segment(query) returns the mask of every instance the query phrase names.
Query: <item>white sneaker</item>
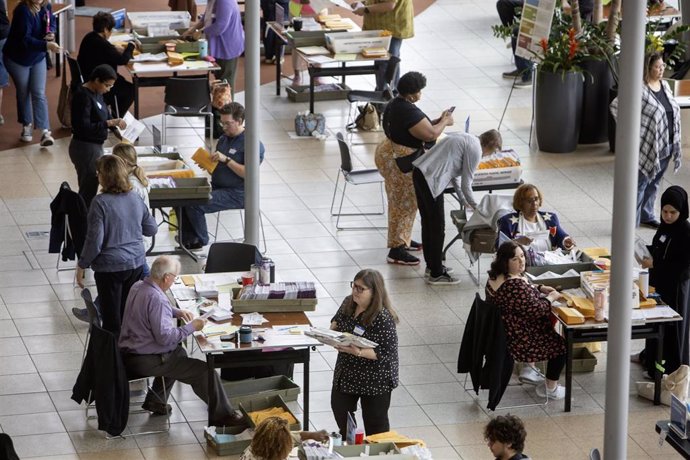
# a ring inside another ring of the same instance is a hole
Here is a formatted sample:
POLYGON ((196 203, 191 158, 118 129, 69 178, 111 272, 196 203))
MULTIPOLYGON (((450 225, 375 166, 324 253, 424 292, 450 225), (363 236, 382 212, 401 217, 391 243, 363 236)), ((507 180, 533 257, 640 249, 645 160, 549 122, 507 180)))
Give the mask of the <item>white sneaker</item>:
POLYGON ((552 390, 547 389, 545 383, 544 385, 540 385, 536 387, 536 391, 537 395, 543 398, 548 396, 548 399, 559 400, 565 398, 565 388, 559 384, 552 390))
POLYGON ((4 117, 1 114, 0 116, 0 125, 4 125, 5 121, 4 117))
POLYGON ((521 371, 518 379, 521 383, 525 384, 534 385, 544 385, 545 376, 536 368, 529 365, 525 365, 521 371))
POLYGON ((43 130, 41 139, 40 144, 41 147, 45 147, 52 146, 54 143, 54 138, 52 137, 52 133, 48 130, 43 130))
POLYGON ((32 142, 33 138, 32 136, 33 128, 31 124, 27 125, 23 125, 22 130, 20 137, 21 142, 32 142))

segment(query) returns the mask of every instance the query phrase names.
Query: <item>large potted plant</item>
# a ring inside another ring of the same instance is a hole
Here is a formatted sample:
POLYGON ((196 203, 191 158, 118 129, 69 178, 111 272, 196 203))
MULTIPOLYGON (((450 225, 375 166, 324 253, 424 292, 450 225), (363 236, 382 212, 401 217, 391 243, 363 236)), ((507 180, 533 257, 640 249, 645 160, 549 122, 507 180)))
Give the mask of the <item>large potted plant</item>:
POLYGON ((540 40, 540 52, 537 56, 537 80, 535 100, 535 120, 537 141, 540 150, 555 153, 565 153, 574 151, 577 147, 582 114, 583 75, 581 65, 584 55, 580 40, 569 18, 563 16, 560 11, 556 10, 550 36, 540 40))

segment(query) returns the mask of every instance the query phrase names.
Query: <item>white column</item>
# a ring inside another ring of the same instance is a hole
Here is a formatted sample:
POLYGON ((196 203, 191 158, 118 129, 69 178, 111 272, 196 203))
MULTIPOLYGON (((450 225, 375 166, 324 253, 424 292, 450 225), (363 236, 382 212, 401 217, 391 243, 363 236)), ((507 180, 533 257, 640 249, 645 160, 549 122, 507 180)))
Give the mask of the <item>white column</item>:
POLYGON ((623 2, 624 18, 622 24, 618 119, 616 134, 616 156, 615 160, 613 216, 611 284, 609 318, 604 443, 604 459, 627 459, 627 437, 631 328, 631 312, 633 252, 635 231, 641 100, 646 3, 638 0, 627 0, 623 2))

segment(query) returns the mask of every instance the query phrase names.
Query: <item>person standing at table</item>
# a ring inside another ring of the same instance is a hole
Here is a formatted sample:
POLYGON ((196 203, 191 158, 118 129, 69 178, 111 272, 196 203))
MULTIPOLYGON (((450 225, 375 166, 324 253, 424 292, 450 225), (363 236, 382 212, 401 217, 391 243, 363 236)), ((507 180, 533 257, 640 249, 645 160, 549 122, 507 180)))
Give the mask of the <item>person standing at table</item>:
MULTIPOLYGON (((690 320, 688 316, 690 312, 690 224, 687 192, 681 186, 671 186, 661 195, 661 222, 650 247, 651 259, 647 258, 642 261, 642 268, 649 268, 649 281, 661 298, 662 302, 668 305, 681 315, 682 321, 675 322, 665 327, 663 346, 664 373, 669 374, 675 371, 681 364, 690 365, 690 320)), ((650 376, 654 375, 657 345, 655 340, 647 340, 645 349, 638 357, 633 354, 633 361, 644 363, 650 376)))
POLYGON ((353 417, 359 400, 361 405, 365 431, 368 436, 390 430, 388 415, 392 390, 398 386, 398 340, 396 328, 398 317, 393 309, 385 287, 383 278, 377 270, 365 269, 358 272, 351 283, 352 294, 346 297, 331 321, 331 330, 353 334, 377 343, 376 348, 361 348, 354 345, 336 347, 339 352, 335 366, 331 396, 331 408, 342 437, 346 437, 348 413, 353 417))
POLYGON ((429 272, 426 282, 433 285, 457 284, 461 281, 449 273, 442 260, 445 233, 444 190, 452 183, 463 206, 471 210, 477 206, 472 190, 474 174, 482 157, 493 153, 502 148, 502 138, 498 131, 493 129, 482 133, 479 137, 465 133, 451 133, 414 162, 413 181, 422 227, 422 242, 424 258, 429 272))
POLYGON ((50 3, 45 0, 20 0, 14 11, 9 33, 3 49, 4 64, 16 87, 18 120, 22 127, 20 138, 22 142, 32 142, 35 127, 41 130, 41 147, 53 146, 54 142, 50 129, 47 98, 45 90, 47 73, 47 52, 60 52, 60 47, 55 41, 55 21, 50 3))
MULTIPOLYGON (((351 4, 354 14, 363 16, 363 30, 389 30, 392 34, 389 49, 389 55, 399 57, 403 39, 414 37, 414 6, 412 0, 367 0, 363 2, 358 1, 351 4)), ((401 69, 398 67, 391 83, 391 89, 396 89, 401 69)), ((377 75, 376 90, 383 90, 385 83, 382 75, 377 75)))
POLYGON ((108 155, 100 158, 97 163, 98 180, 103 192, 94 198, 89 209, 87 220, 87 233, 83 249, 77 265, 76 278, 78 286, 84 289, 84 273, 86 268, 92 267, 100 301, 100 310, 103 328, 118 336, 125 307, 125 302, 131 286, 142 278, 146 259, 143 241, 143 236, 154 236, 159 228, 142 199, 133 191, 129 181, 127 168, 123 160, 116 156, 108 155))
MULTIPOLYGON (((94 68, 102 64, 108 64, 117 72, 118 66, 127 64, 132 58, 135 46, 133 42, 128 43, 125 48, 111 44, 109 39, 115 26, 115 21, 112 14, 100 11, 94 16, 92 22, 92 31, 86 34, 81 42, 77 59, 84 79, 88 78, 94 68)), ((104 95, 104 99, 110 107, 114 117, 123 117, 134 101, 134 85, 117 73, 115 83, 109 92, 104 95)))
POLYGON ((209 405, 209 422, 215 426, 245 426, 244 419, 231 405, 216 371, 210 383, 208 367, 204 361, 188 357, 180 342, 194 332, 202 330, 207 320, 194 316, 192 312, 173 307, 166 294, 179 274, 181 267, 178 258, 160 256, 152 264, 150 276, 134 284, 128 294, 118 343, 128 375, 156 377, 152 387, 148 392, 142 408, 158 415, 168 415, 172 409, 163 396, 169 397, 176 380, 190 385, 197 396, 209 405), (176 323, 178 319, 186 323, 178 328, 176 323), (161 377, 165 377, 165 389, 162 381, 161 377))
POLYGON ((96 161, 103 156, 103 144, 107 138, 109 128, 114 127, 126 128, 126 123, 121 119, 111 119, 103 97, 114 85, 117 77, 114 69, 105 63, 94 68, 85 83, 77 89, 73 96, 71 109, 72 129, 72 138, 69 145, 69 156, 76 169, 80 193, 88 209, 98 190, 99 180, 96 173, 96 161))

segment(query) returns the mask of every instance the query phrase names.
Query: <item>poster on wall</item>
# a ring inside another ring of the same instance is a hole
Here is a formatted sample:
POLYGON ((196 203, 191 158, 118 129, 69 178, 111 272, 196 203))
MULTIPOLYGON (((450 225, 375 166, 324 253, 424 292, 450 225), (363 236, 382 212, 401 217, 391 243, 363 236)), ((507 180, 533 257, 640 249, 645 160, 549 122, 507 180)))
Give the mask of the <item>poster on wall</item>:
POLYGON ((535 54, 541 57, 542 51, 540 45, 540 41, 544 38, 548 39, 551 27, 554 12, 556 4, 556 0, 525 0, 518 32, 517 42, 515 54, 529 60, 535 60, 535 54))

